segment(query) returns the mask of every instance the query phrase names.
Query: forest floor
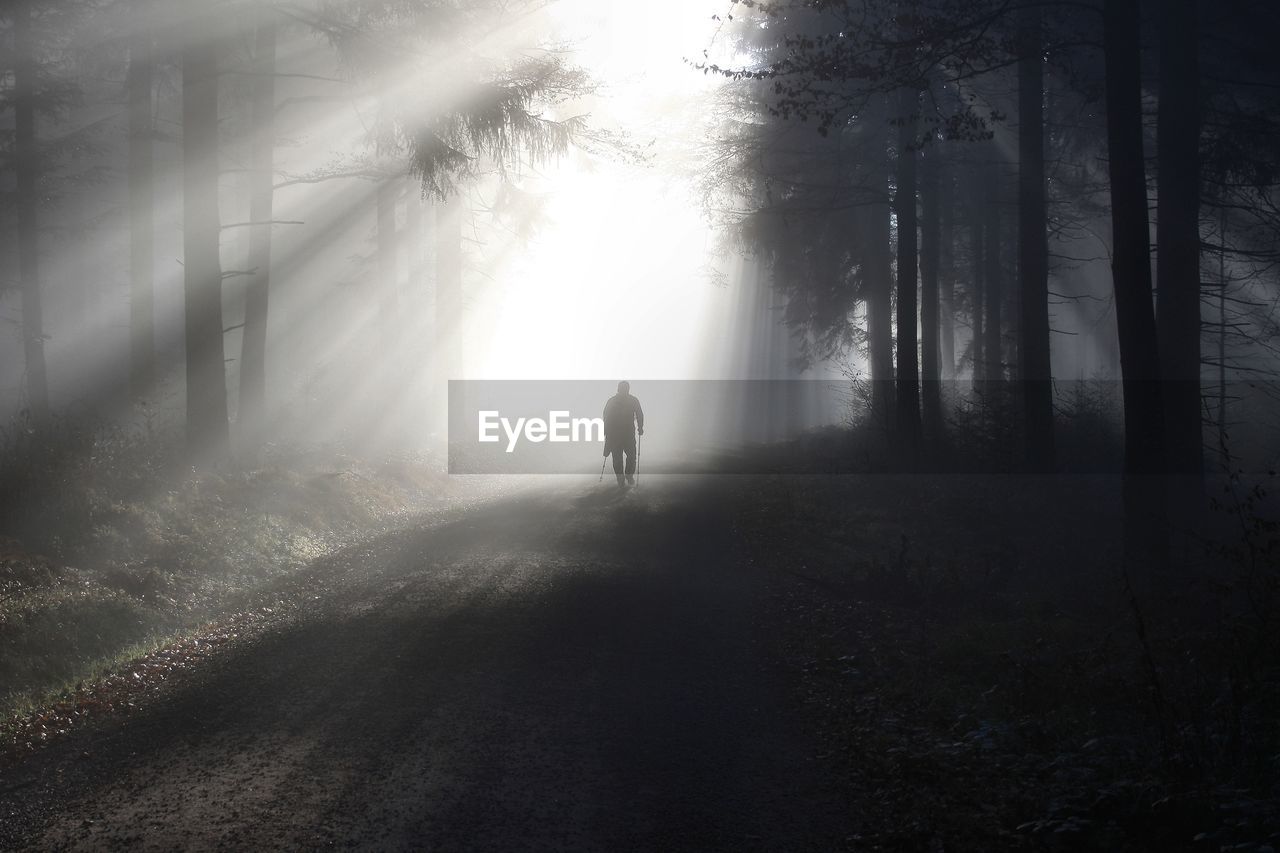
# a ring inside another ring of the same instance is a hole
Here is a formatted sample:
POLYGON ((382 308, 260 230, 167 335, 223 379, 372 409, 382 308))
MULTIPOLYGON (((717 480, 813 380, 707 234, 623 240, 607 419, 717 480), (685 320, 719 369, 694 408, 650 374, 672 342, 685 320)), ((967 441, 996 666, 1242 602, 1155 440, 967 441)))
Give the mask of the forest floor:
POLYGON ((108 673, 7 729, 8 756, 0 760, 0 847, 24 849, 208 848, 518 849, 1264 850, 1280 844, 1271 670, 1253 679, 1228 716, 1212 689, 1217 640, 1139 609, 1143 633, 1114 568, 1120 530, 1117 483, 1106 478, 902 477, 887 476, 650 478, 626 494, 576 477, 536 481, 518 493, 433 511, 281 575, 250 605, 108 673), (1178 669, 1194 633, 1198 657, 1178 669))
POLYGON ((122 663, 241 611, 270 605, 273 584, 319 559, 367 538, 382 535, 442 510, 474 505, 516 487, 511 479, 447 477, 436 460, 420 456, 391 456, 373 462, 332 450, 276 450, 253 467, 196 473, 181 466, 181 445, 96 432, 84 434, 78 452, 61 453, 40 447, 4 447, 0 455, 0 707, 0 731, 12 725, 13 717, 44 705, 122 663))

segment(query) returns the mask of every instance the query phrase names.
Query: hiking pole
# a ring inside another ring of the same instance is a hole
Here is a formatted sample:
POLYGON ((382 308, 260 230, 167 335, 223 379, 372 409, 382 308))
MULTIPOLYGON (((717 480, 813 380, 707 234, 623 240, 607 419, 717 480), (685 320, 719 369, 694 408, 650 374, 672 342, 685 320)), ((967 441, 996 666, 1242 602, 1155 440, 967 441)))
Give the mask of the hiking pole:
POLYGON ((607 460, 607 456, 602 458, 602 463, 601 470, 598 482, 602 482, 605 465, 607 460))
POLYGON ((634 479, 635 477, 635 485, 638 487, 640 481, 639 477, 640 473, 639 465, 640 453, 640 443, 641 435, 638 434, 636 440, 635 472, 634 479))

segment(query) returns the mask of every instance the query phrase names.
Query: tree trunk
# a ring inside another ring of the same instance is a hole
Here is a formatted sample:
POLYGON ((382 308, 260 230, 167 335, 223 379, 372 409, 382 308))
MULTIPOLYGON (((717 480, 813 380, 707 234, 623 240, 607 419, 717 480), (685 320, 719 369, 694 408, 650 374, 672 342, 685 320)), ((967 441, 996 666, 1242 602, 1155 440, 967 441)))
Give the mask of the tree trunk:
POLYGON ((1200 371, 1201 345, 1199 208, 1200 198, 1199 154, 1200 122, 1196 0, 1167 0, 1160 9, 1160 71, 1157 159, 1158 192, 1157 243, 1157 320, 1163 383, 1169 473, 1178 476, 1177 498, 1184 509, 1193 509, 1203 491, 1203 458, 1200 371))
POLYGON ((891 208, 887 202, 870 204, 865 210, 867 250, 864 285, 866 308, 870 374, 872 395, 872 423, 886 432, 891 429, 894 415, 894 387, 892 309, 891 295, 892 281, 891 246, 891 208))
POLYGON ((924 152, 920 192, 922 214, 920 268, 921 280, 920 303, 921 341, 921 392, 924 433, 929 442, 937 440, 942 430, 939 330, 940 297, 939 288, 940 238, 939 203, 939 152, 936 146, 924 152))
MULTIPOLYGON (((1003 291, 1001 257, 1000 208, 1000 166, 993 160, 984 167, 985 177, 984 236, 985 240, 984 255, 983 295, 984 299, 983 379, 992 391, 1004 375, 1002 344, 1002 307, 1003 291)), ((993 149, 989 154, 993 157, 997 154, 993 149)))
POLYGON ((888 154, 887 117, 883 108, 887 104, 882 100, 877 103, 882 109, 869 117, 868 161, 872 184, 872 203, 865 208, 867 253, 863 285, 866 300, 870 372, 872 385, 872 422, 887 433, 892 428, 895 403, 894 386, 892 308, 891 209, 886 165, 888 154))
POLYGON ((27 403, 33 426, 42 431, 47 426, 50 415, 39 270, 38 189, 41 168, 36 139, 35 119, 37 67, 32 44, 32 22, 34 3, 29 0, 14 10, 14 60, 13 93, 14 104, 15 208, 17 219, 17 243, 22 313, 22 334, 26 373, 27 403))
POLYGON ((954 205, 954 177, 946 163, 940 162, 938 192, 940 242, 939 249, 940 352, 941 377, 946 383, 954 380, 956 375, 955 354, 955 310, 954 205))
POLYGON ((461 336, 462 314, 462 250, 464 205, 460 196, 454 195, 437 205, 436 252, 436 339, 438 372, 443 381, 460 378, 462 345, 461 336))
MULTIPOLYGON (((1019 223, 1015 208, 1011 214, 1003 217, 1001 246, 1006 248, 1006 258, 1012 255, 1015 259, 1012 284, 1003 278, 1003 272, 1009 272, 1008 267, 1002 267, 1002 291, 1004 298, 1002 313, 1002 333, 1001 337, 1004 372, 1002 378, 1007 382, 1017 381, 1020 367, 1018 362, 1021 330, 1021 292, 1017 278, 1016 259, 1018 252, 1019 223)), ((1014 184, 1012 206, 1016 208, 1016 182, 1014 184)))
POLYGON ((1162 556, 1165 528, 1162 488, 1158 477, 1166 460, 1156 325, 1152 303, 1147 190, 1144 161, 1141 92, 1140 19, 1139 0, 1104 0, 1104 44, 1108 158, 1113 230, 1112 263, 1125 421, 1125 551, 1129 563, 1150 569, 1162 556))
POLYGON ((401 308, 396 323, 400 357, 405 364, 403 389, 395 400, 401 423, 407 428, 404 438, 412 444, 420 442, 427 431, 424 427, 429 422, 430 400, 428 396, 432 366, 429 356, 429 336, 428 321, 430 310, 427 300, 429 277, 426 265, 426 220, 422 186, 416 179, 407 178, 402 181, 405 201, 405 224, 398 238, 405 254, 406 282, 400 296, 401 308))
POLYGON ((1055 466, 1055 454, 1048 290, 1048 257, 1044 149, 1043 98, 1043 42, 1041 8, 1027 5, 1019 11, 1018 31, 1020 57, 1018 67, 1019 109, 1019 266, 1021 285, 1018 362, 1026 439, 1026 462, 1032 471, 1051 471, 1055 466))
POLYGON ((217 63, 217 41, 202 33, 184 46, 182 56, 183 94, 183 164, 184 290, 185 305, 187 450, 194 465, 218 464, 228 458, 229 446, 222 310, 221 266, 219 257, 217 63))
POLYGON ((147 23, 150 11, 150 0, 133 0, 133 31, 129 47, 130 55, 127 76, 129 151, 128 155, 130 235, 130 388, 134 401, 142 401, 150 394, 155 378, 154 291, 153 135, 153 80, 152 35, 147 23))
POLYGON ((405 199, 406 209, 405 226, 401 241, 406 253, 407 281, 405 294, 406 310, 412 313, 415 323, 422 305, 421 297, 425 287, 424 218, 423 212, 424 208, 420 185, 414 180, 406 180, 405 185, 405 199))
POLYGON ((918 91, 908 88, 901 91, 898 142, 896 210, 898 229, 897 323, 897 373, 896 378, 897 418, 895 433, 910 465, 919 449, 921 428, 917 335, 918 309, 917 160, 916 139, 918 91))
POLYGON ((1228 213, 1225 205, 1219 211, 1218 286, 1218 300, 1217 304, 1219 325, 1217 344, 1218 370, 1217 446, 1221 459, 1221 463, 1224 469, 1229 467, 1230 462, 1227 456, 1227 381, 1226 348, 1227 325, 1226 296, 1228 283, 1225 264, 1227 224, 1228 213))
POLYGON ((257 8, 253 61, 252 123, 250 219, 249 277, 245 298, 245 323, 242 339, 239 397, 240 444, 248 454, 254 454, 264 437, 266 402, 266 354, 272 248, 272 230, 274 185, 276 28, 275 11, 268 6, 262 5, 257 8))
POLYGON ((380 330, 380 334, 393 334, 398 308, 398 249, 396 225, 396 207, 400 181, 393 178, 386 178, 379 183, 376 195, 376 257, 377 261, 379 321, 376 325, 380 330))
POLYGON ((971 176, 972 185, 967 208, 970 222, 971 286, 970 300, 971 304, 972 334, 970 345, 972 368, 971 380, 975 388, 980 387, 985 377, 985 362, 983 357, 985 344, 983 284, 985 269, 984 255, 985 237, 983 229, 984 216, 982 171, 979 167, 975 167, 971 176))

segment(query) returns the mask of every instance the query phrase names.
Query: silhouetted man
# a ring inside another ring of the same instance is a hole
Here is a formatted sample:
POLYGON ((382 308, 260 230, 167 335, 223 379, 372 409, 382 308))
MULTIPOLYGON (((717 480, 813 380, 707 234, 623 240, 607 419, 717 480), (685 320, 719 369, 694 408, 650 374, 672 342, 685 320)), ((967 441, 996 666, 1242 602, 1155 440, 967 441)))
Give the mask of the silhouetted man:
POLYGON ((634 476, 636 469, 637 441, 637 428, 639 435, 644 435, 644 415, 638 399, 630 394, 630 382, 623 381, 618 384, 618 393, 607 401, 603 414, 605 437, 604 455, 613 455, 613 466, 619 487, 624 487, 624 475, 626 484, 634 484, 634 476), (625 453, 625 471, 623 458, 625 453))

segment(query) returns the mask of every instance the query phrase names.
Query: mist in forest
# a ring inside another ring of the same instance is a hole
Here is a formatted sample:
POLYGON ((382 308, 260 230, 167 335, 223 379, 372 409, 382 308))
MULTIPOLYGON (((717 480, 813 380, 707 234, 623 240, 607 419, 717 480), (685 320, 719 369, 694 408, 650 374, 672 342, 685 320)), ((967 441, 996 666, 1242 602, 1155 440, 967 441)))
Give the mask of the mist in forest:
MULTIPOLYGON (((663 788, 666 751, 729 767, 759 734, 781 790, 840 791, 846 811, 806 793, 814 836, 749 808, 720 824, 679 823, 681 844, 601 819, 598 849, 820 849, 861 839, 875 849, 1052 849, 1061 834, 1098 849, 1268 849, 1280 840, 1277 770, 1280 419, 1280 12, 1263 0, 1098 0, 1022 3, 974 0, 12 0, 0 6, 0 757, 42 778, 42 743, 75 742, 78 718, 144 704, 148 673, 241 646, 255 668, 259 639, 278 628, 302 669, 321 658, 300 624, 335 625, 334 665, 302 692, 345 672, 371 697, 400 696, 358 656, 446 666, 514 679, 480 683, 443 717, 474 722, 536 682, 592 694, 630 740, 586 770, 634 785, 650 812, 730 815, 726 801, 783 803, 753 781, 722 800, 697 773, 663 788), (997 805, 985 811, 944 785, 929 828, 867 806, 898 790, 901 752, 916 774, 983 779, 997 805), (767 733, 795 703, 810 709, 817 776, 795 769, 767 733), (624 660, 665 704, 640 723, 602 660, 624 660), (439 660, 408 622, 460 630, 425 600, 480 614, 439 660), (651 669, 634 640, 670 614, 674 628, 648 640, 675 675, 651 669), (791 691, 755 705, 751 678, 775 665, 791 691), (881 707, 932 690, 937 718, 881 707), (553 655, 515 667, 524 649, 546 647, 571 663, 551 672, 553 655), (748 635, 771 649, 759 670, 743 651, 748 635), (944 773, 964 748, 992 759, 944 773)), ((455 841, 507 850, 529 827, 417 811, 390 848, 455 841)), ((247 835, 258 848, 367 843, 374 835, 314 818, 332 834, 247 835)), ((74 831, 33 817, 0 843, 67 846, 74 831)), ((455 779, 497 772, 459 745, 455 779)), ((540 698, 520 711, 560 732, 540 698)), ((582 767, 560 752, 545 765, 582 767)))
MULTIPOLYGON (((899 22, 888 10, 779 4, 764 11, 713 2, 651 5, 567 3, 355 4, 25 3, 7 15, 5 314, 0 402, 7 417, 39 426, 59 417, 182 429, 193 460, 252 459, 265 442, 343 443, 376 451, 440 445, 448 379, 832 379, 865 384, 842 420, 870 420, 906 441, 908 457, 942 441, 948 413, 975 400, 973 388, 1005 386, 1022 398, 1025 460, 1034 469, 1054 468, 1053 419, 1087 402, 1119 428, 1123 350, 1135 333, 1117 331, 1126 301, 1111 280, 1116 251, 1105 79, 1101 51, 1055 47, 1079 35, 1100 36, 1100 20, 1051 9, 1029 17, 957 6, 899 22), (1001 27, 968 39, 939 29, 944 19, 970 34, 985 14, 1001 27), (918 30, 911 48, 879 38, 896 26, 918 30), (842 82, 814 69, 860 58, 842 82)), ((1181 263, 1197 324, 1140 332, 1162 338, 1192 392, 1170 425, 1185 470, 1220 469, 1225 434, 1270 399, 1269 187, 1246 181, 1266 93, 1264 82, 1184 95, 1142 87, 1128 96, 1162 105, 1165 123, 1206 137, 1200 150, 1156 145, 1154 126, 1132 128, 1130 143, 1192 165, 1165 168, 1216 194, 1199 202, 1170 187, 1183 232, 1176 239, 1158 216, 1129 227, 1156 255, 1150 293, 1160 293, 1159 246, 1204 245, 1181 263)), ((1208 49, 1201 62, 1215 74, 1268 73, 1263 58, 1208 49)), ((1271 462, 1250 431, 1232 449, 1263 467, 1271 462)), ((1131 353, 1130 379, 1162 377, 1149 357, 1131 353)), ((1204 22, 1233 38, 1245 11, 1204 22)), ((1146 196, 1158 200, 1160 171, 1153 168, 1146 196)))
POLYGON ((186 425, 194 453, 248 452, 267 440, 331 441, 358 434, 360 444, 419 448, 443 427, 441 384, 451 378, 720 377, 740 374, 719 339, 742 338, 741 304, 761 295, 716 285, 742 268, 719 244, 696 200, 696 127, 670 132, 674 121, 691 119, 713 90, 684 65, 706 39, 707 13, 674 3, 650 33, 636 30, 621 7, 576 3, 391 8, 330 4, 284 8, 248 5, 92 3, 33 7, 9 19, 13 83, 4 118, 12 135, 22 119, 38 132, 25 153, 13 135, 7 197, 14 221, 36 222, 34 236, 6 228, 5 309, 15 324, 4 338, 4 411, 37 421, 64 415, 186 425), (20 161, 35 172, 35 197, 23 199, 20 161), (184 121, 204 122, 196 135, 184 131, 184 121))

